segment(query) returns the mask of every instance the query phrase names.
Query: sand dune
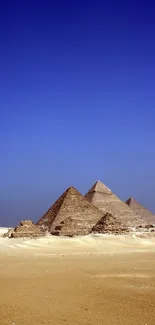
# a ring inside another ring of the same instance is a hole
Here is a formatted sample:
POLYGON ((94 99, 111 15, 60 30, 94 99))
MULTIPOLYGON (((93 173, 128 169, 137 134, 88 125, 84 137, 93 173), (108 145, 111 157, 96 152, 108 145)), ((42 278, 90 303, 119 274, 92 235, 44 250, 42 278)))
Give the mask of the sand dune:
POLYGON ((16 239, 0 238, 0 324, 7 325, 55 325, 59 324, 78 325, 155 325, 155 239, 150 237, 146 238, 141 238, 138 236, 122 236, 100 235, 98 236, 92 236, 69 238, 49 237, 34 239, 16 239))
POLYGON ((147 251, 154 251, 155 243, 155 236, 151 237, 142 238, 135 235, 122 236, 108 235, 90 235, 86 236, 80 236, 72 238, 64 237, 48 236, 40 238, 34 239, 16 239, 0 238, 0 242, 1 252, 5 251, 10 253, 13 248, 16 252, 14 253, 22 251, 22 253, 33 254, 38 254, 43 255, 49 253, 52 255, 60 255, 65 254, 69 255, 82 254, 113 254, 115 253, 147 251))
POLYGON ((1 237, 6 233, 7 233, 10 228, 2 227, 0 227, 0 237, 1 237))

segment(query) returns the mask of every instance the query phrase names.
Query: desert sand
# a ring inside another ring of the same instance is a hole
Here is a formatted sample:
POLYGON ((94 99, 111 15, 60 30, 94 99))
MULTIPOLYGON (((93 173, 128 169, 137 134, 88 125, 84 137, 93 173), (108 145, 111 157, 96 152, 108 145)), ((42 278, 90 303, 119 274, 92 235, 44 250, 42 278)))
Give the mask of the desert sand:
POLYGON ((141 238, 135 235, 125 236, 99 235, 101 236, 90 236, 74 238, 66 238, 48 237, 37 239, 16 239, 0 238, 0 324, 5 325, 33 325, 48 324, 59 325, 64 324, 73 325, 155 325, 155 238, 141 238))

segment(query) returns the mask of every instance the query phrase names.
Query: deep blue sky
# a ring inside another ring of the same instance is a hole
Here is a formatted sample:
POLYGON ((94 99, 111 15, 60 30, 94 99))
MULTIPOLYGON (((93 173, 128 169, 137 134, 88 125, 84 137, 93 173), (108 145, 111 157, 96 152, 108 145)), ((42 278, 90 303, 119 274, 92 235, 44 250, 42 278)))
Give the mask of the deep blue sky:
POLYGON ((133 195, 143 204, 155 212, 155 54, 155 5, 149 1, 41 1, 6 1, 1 5, 0 18, 0 156, 0 225, 13 225, 22 219, 29 218, 35 220, 40 217, 43 213, 66 188, 73 184, 83 194, 98 178, 106 184, 124 200, 133 195))

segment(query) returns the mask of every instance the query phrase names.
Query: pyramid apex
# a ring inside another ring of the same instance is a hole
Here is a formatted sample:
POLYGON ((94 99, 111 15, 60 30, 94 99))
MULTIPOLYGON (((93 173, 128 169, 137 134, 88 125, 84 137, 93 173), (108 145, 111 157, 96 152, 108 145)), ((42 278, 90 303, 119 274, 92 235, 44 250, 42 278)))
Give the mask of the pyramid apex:
POLYGON ((75 186, 69 186, 71 187, 67 188, 67 191, 72 190, 77 190, 73 187, 75 186))
POLYGON ((127 201, 125 203, 129 205, 130 203, 134 202, 138 203, 134 197, 129 197, 127 201))
POLYGON ((79 193, 79 191, 73 186, 71 186, 66 190, 66 194, 71 192, 74 193, 72 192, 79 193))
POLYGON ((95 182, 95 183, 89 191, 90 192, 98 192, 106 194, 110 194, 112 193, 110 189, 104 184, 99 180, 95 182))

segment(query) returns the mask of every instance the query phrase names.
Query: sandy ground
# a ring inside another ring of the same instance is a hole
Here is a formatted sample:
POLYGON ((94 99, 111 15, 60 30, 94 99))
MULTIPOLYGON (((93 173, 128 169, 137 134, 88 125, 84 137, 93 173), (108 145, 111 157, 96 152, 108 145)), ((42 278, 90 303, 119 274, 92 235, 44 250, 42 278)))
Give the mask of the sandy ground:
POLYGON ((12 228, 8 228, 0 227, 0 237, 2 237, 4 233, 5 233, 10 229, 12 228))
POLYGON ((49 324, 84 325, 155 325, 155 238, 138 238, 134 236, 97 236, 95 237, 87 236, 79 238, 64 238, 50 237, 34 240, 29 240, 0 238, 0 325, 32 325, 49 324))

